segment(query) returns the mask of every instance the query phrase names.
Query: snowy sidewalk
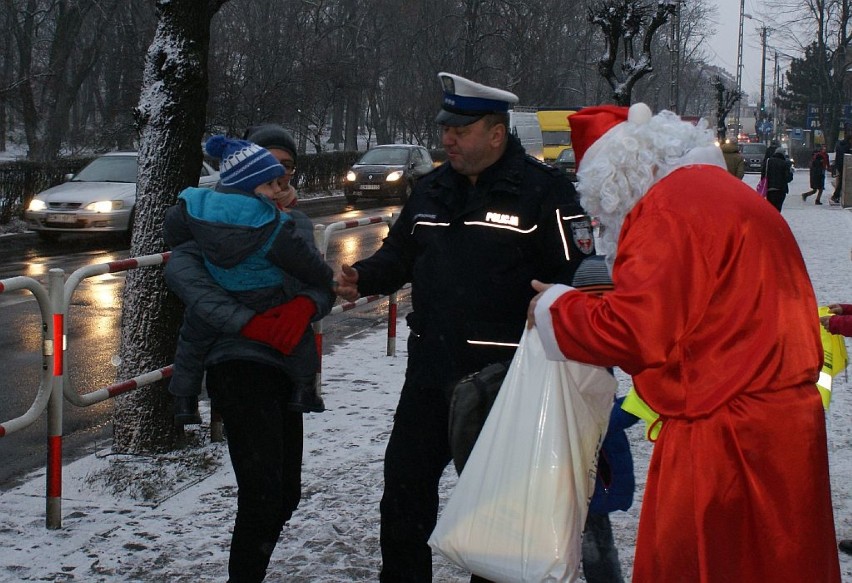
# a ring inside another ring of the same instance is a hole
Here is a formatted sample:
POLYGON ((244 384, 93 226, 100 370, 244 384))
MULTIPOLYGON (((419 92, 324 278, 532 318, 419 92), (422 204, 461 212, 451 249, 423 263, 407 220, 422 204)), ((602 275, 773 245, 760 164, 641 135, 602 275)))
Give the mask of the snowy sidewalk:
MULTIPOLYGON (((62 530, 45 530, 44 471, 34 473, 24 485, 0 494, 0 582, 41 581, 114 582, 118 581, 173 582, 225 581, 227 577, 228 544, 236 506, 236 489, 226 450, 220 443, 173 454, 172 461, 158 464, 148 460, 120 460, 138 477, 118 486, 119 494, 105 493, 107 487, 97 478, 113 456, 89 456, 65 467, 63 483, 62 530), (149 492, 150 503, 128 497, 129 492, 149 492), (195 462, 187 465, 178 461, 188 456, 195 462)), ((379 565, 379 504, 382 488, 382 459, 406 365, 405 327, 401 325, 397 357, 385 357, 386 335, 384 328, 359 335, 324 357, 324 393, 329 412, 307 416, 302 503, 284 532, 274 553, 267 580, 302 583, 376 581, 379 565)), ((852 302, 852 212, 826 206, 803 205, 799 194, 807 189, 807 171, 798 171, 783 213, 792 227, 802 248, 820 303, 852 302)), ((852 538, 852 383, 843 375, 835 380, 835 394, 828 418, 835 516, 838 538, 852 538)), ((611 515, 626 579, 631 574, 637 522, 651 446, 643 440, 641 424, 629 430, 635 459, 638 489, 633 509, 611 515)), ((451 583, 466 581, 467 575, 436 557, 434 581, 451 583)), ((844 581, 852 583, 852 557, 840 556, 844 581)), ((445 498, 456 481, 453 470, 447 470, 441 492, 445 498)), ((630 383, 621 375, 619 393, 625 392, 630 383)), ((757 176, 749 174, 745 181, 755 185, 757 176)))

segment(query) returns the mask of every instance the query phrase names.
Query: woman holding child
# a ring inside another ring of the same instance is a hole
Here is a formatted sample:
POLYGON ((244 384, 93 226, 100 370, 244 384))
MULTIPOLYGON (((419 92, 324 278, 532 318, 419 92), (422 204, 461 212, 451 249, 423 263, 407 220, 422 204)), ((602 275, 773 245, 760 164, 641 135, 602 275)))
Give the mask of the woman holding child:
MULTIPOLYGON (((207 388, 213 407, 223 416, 230 454, 238 486, 237 514, 232 537, 228 571, 231 582, 258 582, 264 579, 270 558, 284 525, 297 507, 301 496, 301 472, 303 429, 302 413, 294 410, 292 402, 294 382, 286 372, 293 348, 307 341, 313 345, 310 321, 323 317, 330 311, 336 297, 328 286, 305 286, 293 277, 284 276, 282 285, 283 303, 260 314, 239 301, 214 280, 206 266, 202 250, 196 241, 190 240, 174 248, 165 273, 169 285, 186 305, 187 317, 197 318, 215 329, 218 337, 204 358, 207 388), (269 334, 268 343, 260 337, 269 334)), ((295 200, 295 192, 290 185, 296 157, 295 142, 286 131, 278 126, 263 126, 250 129, 245 138, 267 149, 284 168, 273 200, 279 208, 290 208, 295 200)), ((296 234, 315 250, 312 222, 302 213, 291 209, 288 216, 296 234)))

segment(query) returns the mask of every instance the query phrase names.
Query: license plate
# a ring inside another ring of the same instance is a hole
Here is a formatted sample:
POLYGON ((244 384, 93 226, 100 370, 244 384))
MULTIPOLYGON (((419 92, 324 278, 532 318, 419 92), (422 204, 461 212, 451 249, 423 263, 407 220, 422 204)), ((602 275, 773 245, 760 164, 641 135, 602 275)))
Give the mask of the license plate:
POLYGON ((361 185, 360 186, 360 190, 378 190, 380 189, 380 185, 376 184, 363 184, 361 185))
POLYGON ((58 223, 76 223, 77 219, 76 214, 66 214, 47 214, 47 222, 58 223))

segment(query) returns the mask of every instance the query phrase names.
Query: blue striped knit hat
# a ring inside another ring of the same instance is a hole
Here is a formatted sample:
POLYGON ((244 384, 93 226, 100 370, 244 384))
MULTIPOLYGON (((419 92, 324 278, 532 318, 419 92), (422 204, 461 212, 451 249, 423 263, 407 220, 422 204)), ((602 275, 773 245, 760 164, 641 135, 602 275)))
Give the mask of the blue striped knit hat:
POLYGON ((209 137, 205 145, 205 149, 210 156, 221 159, 220 168, 220 184, 244 192, 253 193, 258 186, 284 175, 285 171, 283 167, 269 151, 251 142, 242 140, 232 139, 222 135, 209 137))

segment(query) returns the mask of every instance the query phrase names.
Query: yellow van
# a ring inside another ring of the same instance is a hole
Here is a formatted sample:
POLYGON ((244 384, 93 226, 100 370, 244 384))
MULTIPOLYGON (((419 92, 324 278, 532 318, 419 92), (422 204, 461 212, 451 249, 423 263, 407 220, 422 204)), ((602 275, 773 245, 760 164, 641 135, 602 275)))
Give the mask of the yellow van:
POLYGON ((569 118, 577 110, 538 110, 537 115, 542 132, 544 161, 549 163, 555 160, 563 150, 571 147, 571 132, 569 118))

